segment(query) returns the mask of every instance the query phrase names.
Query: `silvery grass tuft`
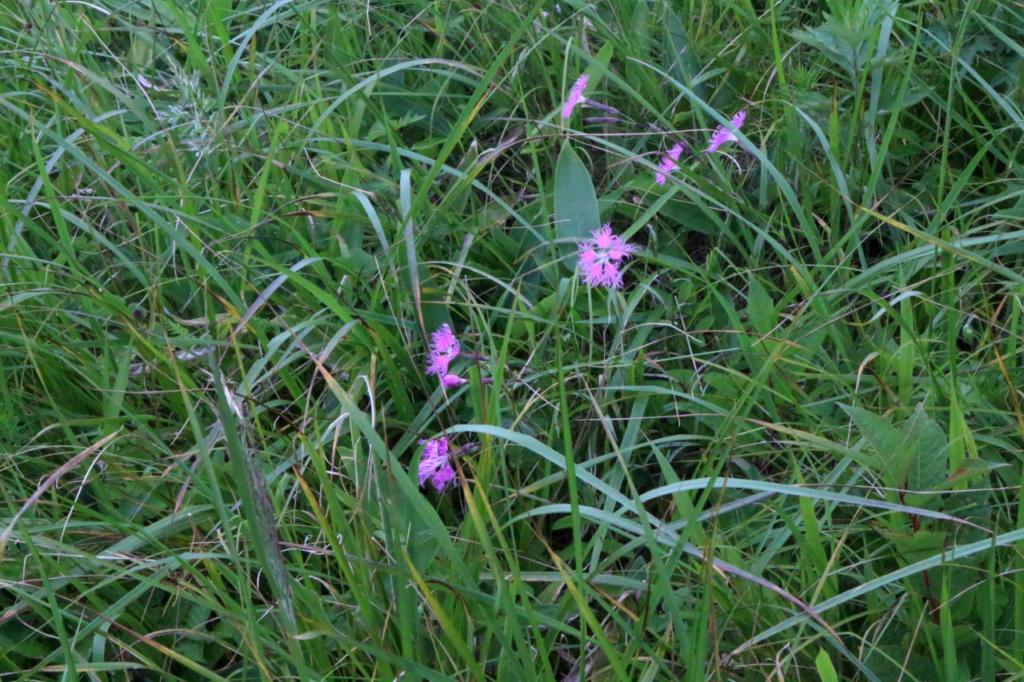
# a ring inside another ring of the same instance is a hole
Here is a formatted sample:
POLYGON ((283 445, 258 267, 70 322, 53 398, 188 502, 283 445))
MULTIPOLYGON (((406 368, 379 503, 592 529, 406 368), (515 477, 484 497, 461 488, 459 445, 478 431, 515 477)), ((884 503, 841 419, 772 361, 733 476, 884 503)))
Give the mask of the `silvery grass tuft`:
POLYGON ((177 92, 178 101, 157 114, 159 118, 181 134, 181 140, 187 150, 200 155, 205 155, 217 150, 220 146, 217 134, 220 123, 220 116, 216 109, 216 100, 203 92, 199 73, 187 73, 175 66, 173 75, 169 81, 169 90, 177 92))

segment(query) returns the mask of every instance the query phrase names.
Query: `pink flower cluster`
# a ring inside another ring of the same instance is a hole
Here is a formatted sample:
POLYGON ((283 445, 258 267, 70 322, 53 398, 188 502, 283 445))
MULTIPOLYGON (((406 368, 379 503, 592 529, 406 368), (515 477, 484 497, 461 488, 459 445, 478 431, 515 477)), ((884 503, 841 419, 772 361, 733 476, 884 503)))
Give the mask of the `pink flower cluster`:
POLYGON ((582 94, 589 80, 589 76, 584 74, 577 79, 571 89, 568 97, 563 107, 562 118, 567 120, 571 116, 573 109, 579 104, 586 101, 582 94))
POLYGON ((447 374, 441 378, 441 383, 444 388, 457 388, 468 383, 468 380, 462 378, 454 374, 447 374))
MULTIPOLYGON (((711 153, 715 152, 724 144, 731 142, 739 142, 734 132, 725 127, 720 125, 712 135, 711 141, 706 153, 711 153)), ((746 114, 745 110, 740 110, 730 121, 732 127, 739 131, 745 120, 746 114)))
MULTIPOLYGON (((450 456, 450 446, 447 438, 442 436, 434 439, 418 441, 421 445, 425 445, 418 471, 419 484, 422 487, 429 481, 439 493, 444 491, 448 484, 455 479, 455 472, 451 465, 450 456)), ((449 373, 449 366, 460 352, 460 344, 448 324, 444 324, 431 334, 430 351, 428 357, 426 374, 440 376, 442 385, 446 388, 457 387, 468 382, 456 375, 449 373)))
POLYGON ((449 372, 449 364, 459 355, 461 348, 459 343, 448 324, 444 324, 431 334, 431 342, 426 373, 430 375, 436 375, 440 377, 440 382, 445 389, 457 388, 470 382, 455 374, 449 372))
POLYGON ((583 281, 591 288, 603 285, 616 290, 624 285, 620 265, 621 261, 629 258, 637 250, 635 246, 624 241, 618 236, 613 234, 609 224, 605 224, 600 230, 592 232, 593 238, 582 241, 579 247, 578 263, 583 281))
POLYGON ((684 143, 676 143, 663 158, 659 167, 659 171, 656 175, 656 181, 658 185, 664 185, 669 174, 678 168, 678 161, 682 153, 685 149, 684 143))
POLYGON ((443 324, 438 330, 432 333, 430 350, 426 374, 431 375, 437 375, 441 377, 447 377, 450 362, 460 353, 460 344, 452 332, 448 324, 443 324))
POLYGON ((418 471, 419 486, 423 487, 429 481, 439 493, 443 492, 449 483, 455 479, 456 475, 451 463, 449 440, 444 435, 434 439, 418 441, 421 445, 425 445, 418 471))

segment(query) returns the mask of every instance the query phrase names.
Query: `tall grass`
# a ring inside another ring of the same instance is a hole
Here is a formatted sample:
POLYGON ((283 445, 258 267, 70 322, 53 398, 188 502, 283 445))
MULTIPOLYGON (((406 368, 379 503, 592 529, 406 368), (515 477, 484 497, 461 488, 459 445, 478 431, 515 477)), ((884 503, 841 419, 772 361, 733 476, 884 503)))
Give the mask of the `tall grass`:
POLYGON ((1024 13, 1003 0, 756 2, 658 0, 346 3, 323 0, 15 1, 0 7, 0 444, 0 673, 4 679, 183 680, 1010 680, 1024 677, 1024 541, 1022 363, 1024 13), (621 290, 583 285, 576 269, 577 242, 605 223, 638 247, 621 290), (458 451, 456 484, 442 493, 417 483, 422 441, 444 435, 458 451), (469 383, 444 390, 425 370, 430 334, 449 323, 465 351, 451 369, 469 383), (736 141, 705 154, 711 131, 746 110, 736 141), (589 74, 585 103, 563 120, 561 107, 578 75, 589 74), (654 181, 663 153, 679 142, 688 147, 663 186, 654 181))

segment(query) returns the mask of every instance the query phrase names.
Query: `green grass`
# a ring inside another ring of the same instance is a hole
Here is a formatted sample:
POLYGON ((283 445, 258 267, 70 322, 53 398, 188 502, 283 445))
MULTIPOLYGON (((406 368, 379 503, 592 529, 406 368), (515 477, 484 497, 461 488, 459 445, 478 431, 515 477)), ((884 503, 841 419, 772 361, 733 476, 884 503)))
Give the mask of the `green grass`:
POLYGON ((1022 495, 1024 244, 1024 10, 1004 0, 765 2, 634 0, 547 3, 192 0, 82 3, 17 0, 0 7, 0 477, 0 674, 3 680, 732 680, 1024 680, 1024 499, 1022 495), (619 291, 581 285, 574 243, 606 222, 639 247, 619 291), (418 487, 419 441, 445 433, 459 448, 457 486, 443 494, 418 487), (444 392, 424 370, 430 333, 448 322, 470 354, 452 367, 470 383, 444 392), (748 119, 724 154, 703 154, 712 129, 745 108, 748 119), (563 121, 561 105, 579 74, 591 76, 585 97, 621 113, 583 107, 563 121), (660 155, 680 140, 691 147, 663 187, 653 181, 660 155))

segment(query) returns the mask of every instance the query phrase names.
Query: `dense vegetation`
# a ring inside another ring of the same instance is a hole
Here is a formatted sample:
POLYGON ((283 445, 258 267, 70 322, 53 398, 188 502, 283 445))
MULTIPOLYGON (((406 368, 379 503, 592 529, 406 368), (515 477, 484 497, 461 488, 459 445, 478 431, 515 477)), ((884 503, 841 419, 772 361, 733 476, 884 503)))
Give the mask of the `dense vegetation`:
POLYGON ((1024 678, 1023 313, 1024 303, 1024 9, 1004 0, 780 0, 437 1, 354 3, 335 0, 10 0, 0 7, 0 673, 3 680, 825 680, 1007 680, 1024 678), (622 288, 581 278, 579 244, 604 224, 636 249, 619 260, 622 288), (447 323, 460 345, 448 387, 427 371, 433 335, 447 323), (455 480, 420 487, 419 466, 436 460, 445 437, 455 480), (562 115, 581 74, 584 100, 562 115), (717 126, 723 146, 706 152, 717 126))

